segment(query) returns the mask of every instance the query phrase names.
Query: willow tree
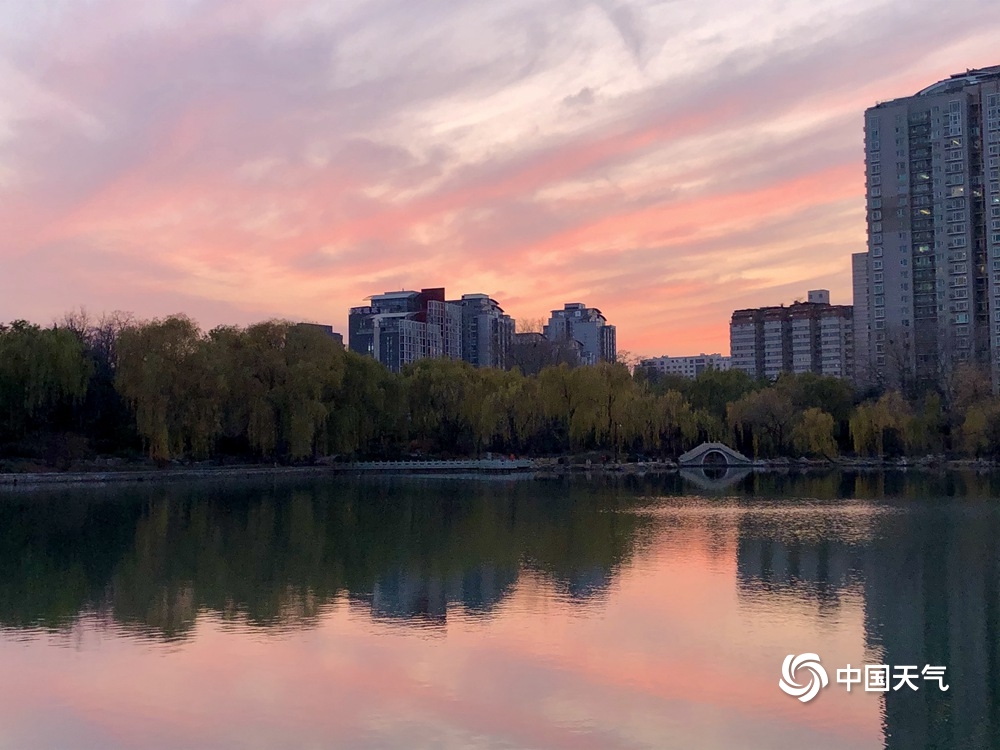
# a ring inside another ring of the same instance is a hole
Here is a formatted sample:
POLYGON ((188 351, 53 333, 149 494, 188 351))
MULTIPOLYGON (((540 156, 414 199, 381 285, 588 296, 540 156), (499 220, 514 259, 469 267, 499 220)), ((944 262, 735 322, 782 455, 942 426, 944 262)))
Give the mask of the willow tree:
POLYGON ((492 368, 482 368, 470 372, 469 387, 464 400, 464 413, 472 429, 475 451, 477 455, 486 447, 505 448, 515 439, 517 430, 516 407, 521 394, 523 379, 519 371, 510 372, 492 368))
POLYGON ((813 407, 804 411, 801 418, 794 427, 792 433, 792 442, 794 446, 801 454, 819 457, 832 460, 837 454, 837 444, 834 438, 835 421, 832 415, 821 409, 813 407))
POLYGON ((959 446, 966 454, 972 457, 996 457, 1000 451, 1000 403, 994 397, 967 407, 961 426, 958 430, 959 446))
POLYGON ((345 372, 344 354, 340 345, 319 329, 281 321, 270 321, 243 328, 216 328, 210 336, 225 389, 223 423, 229 436, 245 439, 250 448, 260 456, 300 459, 327 448, 328 426, 345 372))
POLYGON ((56 411, 60 408, 80 401, 85 395, 92 368, 85 355, 83 344, 70 330, 55 327, 47 329, 22 321, 17 321, 8 326, 0 326, 0 433, 19 438, 33 429, 50 428, 56 411))
POLYGON ((216 362, 209 350, 209 345, 194 322, 185 316, 179 315, 149 322, 131 324, 120 332, 117 350, 116 387, 134 412, 137 429, 153 459, 166 460, 189 452, 207 456, 220 429, 219 418, 222 402, 221 382, 216 362))
POLYGON ((376 359, 347 350, 344 354, 345 369, 343 378, 335 398, 335 408, 328 419, 328 441, 330 449, 340 453, 353 454, 358 452, 385 455, 399 448, 406 438, 407 404, 401 376, 391 372, 376 359))
POLYGON ((342 381, 345 369, 342 346, 316 327, 287 324, 284 349, 284 378, 276 394, 283 441, 290 457, 294 459, 304 458, 314 451, 323 451, 327 447, 319 442, 325 438, 325 425, 335 405, 335 398, 342 381))
POLYGON ((595 433, 599 444, 610 445, 616 453, 628 444, 636 441, 649 432, 649 427, 641 412, 642 401, 629 371, 623 364, 602 362, 593 368, 598 380, 597 417, 595 421, 595 433))
POLYGON ((544 442, 546 437, 545 430, 546 421, 543 412, 542 394, 539 379, 535 377, 521 377, 518 381, 518 387, 511 414, 513 438, 515 443, 521 450, 525 450, 544 442))
POLYGON ((408 400, 413 437, 425 444, 435 444, 442 450, 451 452, 464 450, 473 439, 466 400, 475 372, 470 364, 460 361, 438 358, 434 359, 424 359, 406 367, 403 372, 408 400))
POLYGON ((909 405, 898 391, 888 391, 877 402, 861 404, 855 411, 850 420, 850 427, 855 450, 858 454, 882 457, 887 454, 887 438, 891 443, 895 453, 906 442, 912 415, 909 405))
POLYGON ((728 407, 728 422, 733 429, 751 435, 754 456, 770 456, 782 454, 786 449, 797 416, 790 398, 783 390, 773 387, 746 394, 728 407))
POLYGON ((657 441, 661 449, 669 455, 678 456, 694 445, 700 435, 699 418, 685 397, 679 391, 671 390, 658 397, 654 405, 656 424, 657 441))

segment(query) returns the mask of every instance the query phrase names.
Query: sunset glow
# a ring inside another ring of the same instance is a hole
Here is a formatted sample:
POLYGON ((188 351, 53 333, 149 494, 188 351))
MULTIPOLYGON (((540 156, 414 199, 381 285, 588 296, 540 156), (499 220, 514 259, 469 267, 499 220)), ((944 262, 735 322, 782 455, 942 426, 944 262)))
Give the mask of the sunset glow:
POLYGON ((652 0, 544 0, 478 1, 151 0, 75 2, 0 4, 0 321, 24 318, 46 324, 83 305, 92 313, 124 309, 144 318, 185 311, 206 327, 278 317, 325 322, 345 332, 348 308, 383 290, 445 286, 451 295, 488 292, 516 319, 538 318, 572 300, 600 308, 617 329, 618 349, 648 355, 729 352, 728 321, 733 308, 790 302, 814 288, 829 288, 833 303, 851 303, 850 253, 865 250, 863 109, 968 68, 996 65, 1000 15, 991 0, 946 3, 843 0, 663 3, 652 0))

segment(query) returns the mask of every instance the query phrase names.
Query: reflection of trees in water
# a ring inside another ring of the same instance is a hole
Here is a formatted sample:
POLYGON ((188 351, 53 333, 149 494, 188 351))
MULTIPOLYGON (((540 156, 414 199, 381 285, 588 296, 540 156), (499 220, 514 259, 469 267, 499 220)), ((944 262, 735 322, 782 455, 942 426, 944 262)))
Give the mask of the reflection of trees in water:
MULTIPOLYGON (((740 524, 737 564, 742 595, 774 601, 789 596, 818 605, 820 613, 836 607, 846 588, 859 589, 864 599, 867 646, 880 652, 889 665, 946 665, 950 690, 942 694, 932 682, 915 693, 907 689, 884 695, 885 748, 892 750, 928 750, 933 747, 978 750, 1000 747, 1000 541, 1000 508, 996 508, 997 477, 966 474, 927 476, 918 474, 866 475, 838 478, 835 497, 881 497, 872 514, 844 512, 837 521, 838 505, 825 503, 816 507, 818 529, 769 523, 750 513, 740 524), (948 496, 965 496, 948 502, 948 496)), ((796 491, 803 497, 820 485, 798 482, 796 491)))
POLYGON ((203 609, 227 619, 265 627, 310 625, 339 594, 368 606, 372 616, 397 620, 441 621, 453 605, 474 616, 489 616, 515 586, 522 565, 545 576, 574 597, 591 597, 608 587, 648 520, 631 513, 605 512, 636 502, 631 494, 581 485, 567 487, 528 482, 370 482, 214 486, 115 490, 115 501, 99 499, 93 492, 7 499, 0 504, 0 626, 62 628, 74 622, 82 612, 95 611, 136 632, 163 638, 184 638, 203 609))
POLYGON ((786 596, 814 604, 821 614, 836 608, 848 588, 864 597, 867 645, 882 651, 888 664, 944 664, 952 690, 899 691, 886 696, 886 747, 892 750, 1000 747, 1000 514, 991 498, 1000 496, 1000 478, 967 473, 944 475, 855 473, 815 475, 754 474, 702 503, 736 505, 747 513, 657 515, 614 511, 646 507, 648 498, 692 491, 679 476, 627 478, 607 484, 414 481, 175 487, 107 491, 0 498, 0 627, 65 629, 90 610, 132 632, 159 638, 185 638, 199 613, 207 610, 234 622, 270 628, 307 626, 316 622, 335 597, 346 597, 374 618, 404 624, 440 624, 455 607, 472 617, 491 617, 526 569, 547 580, 570 601, 603 595, 629 557, 657 533, 683 535, 693 525, 706 530, 718 554, 731 555, 735 536, 740 596, 781 604, 786 596), (837 500, 880 498, 878 503, 842 505, 837 500), (816 514, 801 499, 814 498, 816 514), (948 502, 950 495, 977 498, 948 502))

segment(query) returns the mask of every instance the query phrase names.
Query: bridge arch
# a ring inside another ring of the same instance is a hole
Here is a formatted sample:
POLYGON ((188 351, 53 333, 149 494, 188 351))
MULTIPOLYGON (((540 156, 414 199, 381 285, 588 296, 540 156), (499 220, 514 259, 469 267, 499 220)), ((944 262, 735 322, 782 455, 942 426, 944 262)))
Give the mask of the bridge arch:
POLYGON ((712 467, 743 466, 750 465, 751 461, 743 455, 722 443, 704 443, 679 457, 679 463, 683 466, 707 466, 712 467))

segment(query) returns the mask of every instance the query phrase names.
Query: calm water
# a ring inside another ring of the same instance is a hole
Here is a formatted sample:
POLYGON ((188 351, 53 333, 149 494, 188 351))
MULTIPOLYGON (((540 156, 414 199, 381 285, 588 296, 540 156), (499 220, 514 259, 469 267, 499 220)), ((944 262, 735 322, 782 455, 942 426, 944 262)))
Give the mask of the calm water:
POLYGON ((678 478, 600 483, 520 480, 389 480, 177 486, 0 494, 0 746, 3 750, 117 748, 594 748, 796 748, 954 748, 964 750, 1000 747, 1000 479, 958 475, 940 477, 839 475, 814 478, 747 477, 726 489, 678 478), (846 689, 833 675, 848 664, 947 665, 948 693, 929 682, 885 694, 846 689), (806 705, 777 688, 785 655, 817 652, 830 674, 830 685, 806 705))

